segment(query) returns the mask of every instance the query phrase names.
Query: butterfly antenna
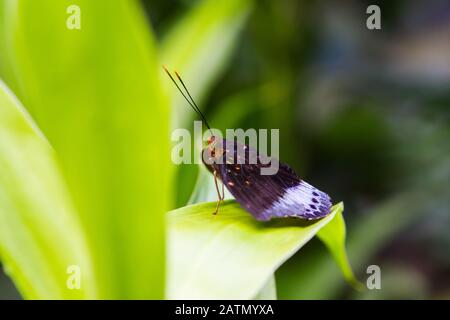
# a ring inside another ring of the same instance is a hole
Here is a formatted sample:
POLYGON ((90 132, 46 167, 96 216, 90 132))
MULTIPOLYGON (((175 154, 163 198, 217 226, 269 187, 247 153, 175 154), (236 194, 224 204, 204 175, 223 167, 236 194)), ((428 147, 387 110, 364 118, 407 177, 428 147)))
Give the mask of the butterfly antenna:
POLYGON ((166 67, 164 65, 163 68, 172 81, 175 85, 184 98, 195 112, 199 114, 207 127, 210 131, 212 133, 209 125, 206 119, 200 110, 187 89, 181 78, 177 72, 175 72, 183 87, 186 91, 189 97, 189 99, 186 95, 182 90, 166 67))

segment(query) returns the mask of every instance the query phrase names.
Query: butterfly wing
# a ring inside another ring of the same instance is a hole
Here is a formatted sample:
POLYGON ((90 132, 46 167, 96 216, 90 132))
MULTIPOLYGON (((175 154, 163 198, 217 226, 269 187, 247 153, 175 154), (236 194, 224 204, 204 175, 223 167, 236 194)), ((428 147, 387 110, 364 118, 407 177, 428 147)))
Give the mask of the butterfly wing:
POLYGON ((236 142, 228 146, 223 156, 223 164, 215 164, 208 166, 210 170, 217 170, 223 183, 238 202, 258 220, 266 221, 273 218, 290 217, 296 217, 306 219, 316 219, 324 217, 331 211, 331 200, 328 195, 300 179, 289 166, 274 159, 258 154, 256 150, 248 146, 236 142), (278 165, 279 169, 275 175, 261 175, 261 168, 278 165), (257 160, 252 162, 248 160, 252 158, 257 160), (241 158, 245 155, 245 159, 241 158))

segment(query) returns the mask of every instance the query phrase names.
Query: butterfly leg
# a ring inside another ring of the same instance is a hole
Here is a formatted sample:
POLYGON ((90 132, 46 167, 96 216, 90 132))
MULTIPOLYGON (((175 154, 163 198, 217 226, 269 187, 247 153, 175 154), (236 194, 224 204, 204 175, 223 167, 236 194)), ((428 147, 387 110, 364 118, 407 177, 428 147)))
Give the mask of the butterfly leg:
POLYGON ((213 213, 214 215, 218 213, 219 208, 220 204, 223 199, 224 193, 223 184, 222 182, 222 187, 223 191, 222 192, 222 197, 220 194, 217 179, 217 172, 215 169, 213 173, 214 177, 214 181, 216 189, 218 195, 218 199, 216 208, 214 212, 213 213))

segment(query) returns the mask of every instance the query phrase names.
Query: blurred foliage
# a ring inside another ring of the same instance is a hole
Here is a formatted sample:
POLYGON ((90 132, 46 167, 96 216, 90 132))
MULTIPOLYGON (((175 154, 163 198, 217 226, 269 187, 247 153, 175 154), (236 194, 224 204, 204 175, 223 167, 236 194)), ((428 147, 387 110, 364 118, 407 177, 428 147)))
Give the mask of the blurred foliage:
MULTIPOLYGON (((449 196, 450 126, 450 66, 449 62, 450 8, 446 1, 376 1, 382 9, 382 31, 370 31, 365 28, 366 7, 374 1, 319 1, 315 2, 285 0, 281 1, 259 1, 253 8, 241 33, 229 64, 201 104, 211 124, 218 128, 280 128, 280 158, 291 165, 305 179, 330 193, 334 200, 345 200, 349 237, 349 257, 359 269, 359 279, 366 279, 366 265, 379 264, 383 273, 386 264, 386 281, 392 281, 389 270, 395 267, 407 250, 397 250, 398 259, 392 262, 389 253, 403 237, 411 240, 408 254, 415 257, 407 268, 401 264, 398 269, 419 277, 424 285, 413 286, 404 297, 431 298, 442 295, 450 289, 450 265, 448 261, 449 196), (426 258, 431 266, 425 269, 417 262, 423 259, 423 245, 430 251, 426 258)), ((313 241, 276 273, 279 298, 336 298, 355 297, 342 280, 336 267, 317 242, 313 241)), ((150 15, 154 18, 157 34, 163 34, 167 26, 196 1, 176 1, 169 3, 146 2, 150 15)), ((182 191, 186 195, 178 197, 178 206, 188 202, 190 191, 195 185, 186 183, 182 191)), ((209 191, 206 179, 200 186, 209 191)), ((194 84, 202 75, 199 69, 198 77, 190 81, 194 84)))

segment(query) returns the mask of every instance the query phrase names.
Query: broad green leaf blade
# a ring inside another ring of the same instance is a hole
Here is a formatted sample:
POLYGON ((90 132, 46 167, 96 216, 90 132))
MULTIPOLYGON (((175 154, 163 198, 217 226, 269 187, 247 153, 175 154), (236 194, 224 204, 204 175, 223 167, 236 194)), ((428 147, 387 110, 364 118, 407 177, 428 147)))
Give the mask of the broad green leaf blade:
MULTIPOLYGON (((161 56, 164 63, 170 68, 174 68, 181 73, 191 92, 200 105, 202 100, 225 67, 237 43, 237 37, 250 11, 253 1, 249 0, 229 0, 225 1, 203 0, 200 4, 193 8, 183 19, 170 29, 162 41, 161 50, 161 56)), ((170 91, 177 95, 174 99, 173 117, 172 121, 175 128, 187 125, 188 121, 194 117, 193 111, 188 107, 182 97, 175 91, 170 91)), ((166 83, 172 88, 170 80, 166 83)))
POLYGON ((0 55, 14 71, 5 74, 14 78, 7 81, 20 84, 18 92, 61 160, 62 169, 88 237, 89 245, 92 249, 101 298, 160 298, 164 297, 165 231, 164 218, 169 206, 170 162, 169 153, 169 107, 160 85, 161 70, 154 39, 137 1, 100 1, 82 0, 76 1, 81 13, 81 30, 70 30, 65 26, 69 15, 66 11, 73 1, 33 0, 2 1, 1 29, 10 36, 0 39, 9 52, 0 55))
POLYGON ((297 251, 315 235, 319 230, 332 220, 343 207, 335 206, 327 217, 314 222, 294 219, 284 219, 268 222, 259 222, 243 209, 235 201, 225 201, 217 215, 212 215, 216 203, 206 203, 189 206, 169 212, 168 223, 169 230, 168 251, 168 298, 173 299, 250 299, 256 297, 279 266, 297 251))
POLYGON ((66 187, 60 174, 54 152, 43 138, 19 103, 2 82, 0 82, 0 259, 4 265, 6 271, 12 278, 24 298, 63 299, 96 298, 96 289, 92 271, 91 260, 79 222, 67 193, 66 187), (78 266, 80 273, 80 289, 71 290, 66 286, 69 276, 66 269, 73 265, 78 266))
POLYGON ((334 206, 337 208, 338 212, 332 221, 325 226, 317 233, 317 237, 323 242, 330 252, 340 269, 346 280, 356 289, 361 290, 363 285, 355 278, 347 256, 347 253, 345 248, 346 230, 344 219, 342 213, 344 208, 342 202, 334 206))

